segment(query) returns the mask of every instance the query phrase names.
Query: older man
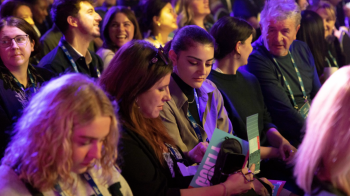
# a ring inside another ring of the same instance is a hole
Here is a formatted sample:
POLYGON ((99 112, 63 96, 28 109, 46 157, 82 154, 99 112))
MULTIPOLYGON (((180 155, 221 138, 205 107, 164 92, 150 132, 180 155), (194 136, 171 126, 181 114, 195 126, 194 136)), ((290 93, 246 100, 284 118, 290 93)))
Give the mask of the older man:
POLYGON ((297 147, 302 142, 302 128, 308 113, 309 108, 311 101, 318 91, 321 85, 315 67, 315 63, 309 48, 305 43, 295 40, 297 32, 299 29, 301 16, 299 7, 294 0, 271 0, 266 2, 265 6, 261 14, 261 20, 260 25, 262 29, 262 35, 253 45, 254 49, 248 60, 247 70, 255 75, 259 80, 264 97, 265 102, 270 112, 274 124, 277 125, 282 135, 293 145, 297 147))

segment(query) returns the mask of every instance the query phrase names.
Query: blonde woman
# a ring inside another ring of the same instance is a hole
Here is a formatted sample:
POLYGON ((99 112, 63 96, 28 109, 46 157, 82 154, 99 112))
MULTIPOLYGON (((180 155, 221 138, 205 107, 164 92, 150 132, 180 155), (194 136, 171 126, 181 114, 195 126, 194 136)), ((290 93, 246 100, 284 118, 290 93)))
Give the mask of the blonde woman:
POLYGON ((348 143, 350 140, 350 123, 349 119, 350 103, 350 90, 349 86, 350 80, 350 67, 347 66, 334 73, 325 83, 318 93, 312 104, 307 121, 306 134, 302 143, 298 150, 294 174, 296 177, 297 183, 308 195, 331 196, 335 195, 340 196, 350 195, 350 167, 349 163, 350 157, 350 146, 348 143))
POLYGON ((181 28, 187 25, 196 25, 204 29, 209 32, 213 24, 209 22, 210 18, 210 13, 209 0, 181 0, 179 1, 180 5, 179 13, 177 21, 178 27, 181 28))
POLYGON ((37 93, 30 102, 15 128, 15 133, 2 161, 0 168, 0 195, 33 195, 37 194, 48 195, 92 195, 99 192, 103 195, 132 195, 130 188, 124 179, 117 170, 115 163, 117 157, 116 150, 118 136, 117 123, 112 104, 101 89, 85 76, 78 74, 69 74, 50 82, 37 93))

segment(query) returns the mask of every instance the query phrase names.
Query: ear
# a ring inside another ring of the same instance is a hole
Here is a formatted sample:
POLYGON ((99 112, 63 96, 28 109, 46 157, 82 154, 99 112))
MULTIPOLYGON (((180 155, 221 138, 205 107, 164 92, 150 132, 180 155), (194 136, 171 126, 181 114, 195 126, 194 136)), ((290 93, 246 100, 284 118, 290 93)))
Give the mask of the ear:
POLYGON ((174 67, 177 66, 177 55, 174 50, 170 50, 168 54, 170 59, 171 59, 172 62, 174 67))
POLYGON ((34 39, 31 43, 30 41, 31 46, 31 50, 33 53, 34 49, 35 43, 34 39))
POLYGON ((241 53, 241 41, 238 41, 235 47, 236 52, 239 54, 241 53))
POLYGON ((152 21, 153 19, 154 24, 157 24, 155 25, 160 26, 160 17, 156 16, 153 16, 152 21))
POLYGON ((77 27, 78 26, 78 22, 77 18, 76 18, 72 16, 68 16, 67 19, 67 21, 70 26, 77 27))

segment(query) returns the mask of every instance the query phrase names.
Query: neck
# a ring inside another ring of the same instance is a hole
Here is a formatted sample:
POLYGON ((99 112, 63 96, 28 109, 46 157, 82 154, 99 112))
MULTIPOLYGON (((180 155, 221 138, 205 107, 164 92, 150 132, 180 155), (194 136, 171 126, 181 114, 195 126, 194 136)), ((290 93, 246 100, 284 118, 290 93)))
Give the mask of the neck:
POLYGON ((154 34, 153 34, 158 42, 163 46, 165 46, 166 42, 167 44, 168 37, 171 32, 160 31, 160 30, 156 28, 154 31, 154 34))
POLYGON ((214 63, 214 66, 219 68, 224 74, 228 74, 235 75, 237 71, 240 66, 238 59, 235 58, 235 55, 229 55, 231 54, 227 55, 223 58, 224 59, 218 60, 214 63))
POLYGON ((79 34, 81 33, 77 33, 73 31, 70 33, 69 33, 66 35, 65 36, 66 41, 76 50, 85 57, 86 53, 87 53, 90 42, 94 39, 89 38, 86 36, 79 34))
POLYGON ((198 26, 204 29, 205 29, 204 22, 206 16, 198 16, 192 19, 193 24, 198 26))
POLYGON ((28 71, 28 63, 26 66, 12 67, 7 67, 14 77, 25 87, 27 86, 28 80, 27 69, 28 71))

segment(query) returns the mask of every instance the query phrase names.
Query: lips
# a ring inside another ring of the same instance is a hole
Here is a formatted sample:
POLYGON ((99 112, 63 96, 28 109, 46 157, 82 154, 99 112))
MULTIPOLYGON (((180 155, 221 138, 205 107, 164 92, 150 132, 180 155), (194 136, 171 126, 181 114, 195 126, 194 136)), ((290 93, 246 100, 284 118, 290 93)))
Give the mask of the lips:
POLYGON ((115 37, 118 39, 119 39, 123 40, 127 38, 127 36, 125 35, 119 35, 115 37))

